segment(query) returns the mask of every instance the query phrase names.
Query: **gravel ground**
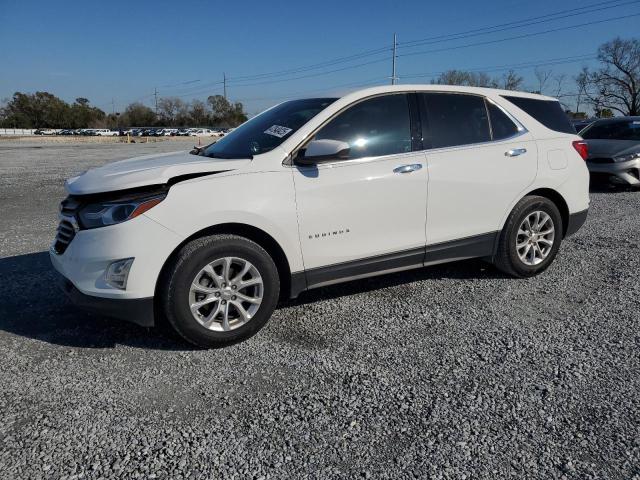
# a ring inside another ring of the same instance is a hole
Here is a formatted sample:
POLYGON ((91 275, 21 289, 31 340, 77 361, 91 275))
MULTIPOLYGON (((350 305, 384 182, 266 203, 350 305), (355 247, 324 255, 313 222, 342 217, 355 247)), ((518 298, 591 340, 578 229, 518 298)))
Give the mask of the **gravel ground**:
POLYGON ((601 188, 592 192, 591 215, 582 230, 565 241, 555 264, 542 276, 525 280, 509 279, 479 261, 462 262, 310 291, 278 309, 268 326, 246 343, 215 351, 196 350, 161 332, 81 313, 68 304, 56 289, 46 251, 56 226, 56 203, 63 197, 62 178, 108 160, 175 149, 177 144, 26 146, 2 142, 0 150, 0 478, 441 478, 640 479, 640 192, 601 188))

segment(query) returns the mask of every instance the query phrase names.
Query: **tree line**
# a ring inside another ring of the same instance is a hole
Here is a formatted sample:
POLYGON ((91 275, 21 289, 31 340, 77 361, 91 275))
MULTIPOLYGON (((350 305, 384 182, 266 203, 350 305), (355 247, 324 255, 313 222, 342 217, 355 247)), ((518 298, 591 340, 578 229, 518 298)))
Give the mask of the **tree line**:
POLYGON ((23 93, 18 91, 9 99, 5 100, 4 105, 0 110, 0 128, 114 128, 156 126, 178 127, 194 126, 234 127, 248 119, 241 102, 232 103, 220 95, 209 96, 206 102, 199 100, 186 102, 176 97, 166 97, 158 100, 157 111, 139 102, 130 103, 121 113, 106 113, 98 107, 92 106, 87 98, 78 98, 71 104, 48 92, 23 93))

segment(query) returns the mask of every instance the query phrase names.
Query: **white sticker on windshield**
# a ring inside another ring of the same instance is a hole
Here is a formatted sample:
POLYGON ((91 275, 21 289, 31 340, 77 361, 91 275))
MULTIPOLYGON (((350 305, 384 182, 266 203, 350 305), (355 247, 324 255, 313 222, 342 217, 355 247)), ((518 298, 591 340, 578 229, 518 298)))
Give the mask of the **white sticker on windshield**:
POLYGON ((292 131, 292 129, 285 127, 277 125, 273 125, 268 129, 263 132, 267 134, 281 138, 288 134, 288 133, 292 131))

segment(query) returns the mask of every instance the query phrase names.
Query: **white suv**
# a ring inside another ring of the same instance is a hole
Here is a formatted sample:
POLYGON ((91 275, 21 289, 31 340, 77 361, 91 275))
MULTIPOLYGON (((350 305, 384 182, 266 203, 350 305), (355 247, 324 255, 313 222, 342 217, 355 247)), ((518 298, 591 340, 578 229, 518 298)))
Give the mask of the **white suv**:
POLYGON ((54 266, 63 276, 63 288, 78 304, 149 327, 163 317, 187 340, 204 348, 227 344, 250 337, 267 322, 280 298, 294 298, 304 290, 363 277, 474 257, 484 258, 512 277, 530 277, 546 269, 556 256, 562 239, 575 231, 585 222, 589 201, 585 143, 576 135, 557 100, 527 93, 463 87, 404 85, 366 89, 340 98, 314 98, 285 102, 260 114, 215 143, 192 151, 134 158, 93 169, 67 181, 68 198, 61 203, 61 221, 50 253, 54 266))

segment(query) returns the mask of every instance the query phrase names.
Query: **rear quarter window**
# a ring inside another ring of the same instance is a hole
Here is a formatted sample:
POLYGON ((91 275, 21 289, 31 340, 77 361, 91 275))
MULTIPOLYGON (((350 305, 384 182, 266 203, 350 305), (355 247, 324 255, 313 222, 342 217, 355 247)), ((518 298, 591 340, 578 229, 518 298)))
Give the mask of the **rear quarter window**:
POLYGON ((572 134, 576 133, 575 129, 569 120, 558 101, 548 100, 542 100, 529 98, 510 96, 502 96, 507 100, 528 114, 546 127, 552 130, 563 133, 572 134))

